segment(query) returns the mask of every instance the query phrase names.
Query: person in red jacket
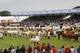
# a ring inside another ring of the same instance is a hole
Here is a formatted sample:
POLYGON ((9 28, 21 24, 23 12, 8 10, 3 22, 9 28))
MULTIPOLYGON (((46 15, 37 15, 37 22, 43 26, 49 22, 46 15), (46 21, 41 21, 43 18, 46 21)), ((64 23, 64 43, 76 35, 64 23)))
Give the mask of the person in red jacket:
POLYGON ((25 51, 25 53, 29 53, 29 48, 26 48, 25 51))
POLYGON ((57 50, 55 46, 52 46, 51 51, 51 53, 57 53, 57 50))
POLYGON ((27 46, 29 47, 25 49, 25 53, 32 53, 32 47, 31 46, 27 46))
POLYGON ((65 48, 65 53, 70 53, 70 48, 68 47, 65 48))

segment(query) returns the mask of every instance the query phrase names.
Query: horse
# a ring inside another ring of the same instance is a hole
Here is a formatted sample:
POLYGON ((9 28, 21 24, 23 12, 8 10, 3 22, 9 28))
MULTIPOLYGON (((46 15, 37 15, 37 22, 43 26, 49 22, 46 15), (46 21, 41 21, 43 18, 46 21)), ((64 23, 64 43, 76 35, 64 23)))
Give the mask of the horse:
POLYGON ((30 39, 31 43, 39 43, 40 41, 40 36, 36 36, 34 37, 33 37, 30 39))
POLYGON ((76 35, 74 31, 69 31, 65 32, 63 31, 61 32, 62 38, 72 39, 77 40, 78 40, 78 37, 80 37, 77 33, 76 35))
POLYGON ((55 36, 52 28, 47 30, 49 31, 47 32, 50 32, 50 36, 54 37, 55 36))

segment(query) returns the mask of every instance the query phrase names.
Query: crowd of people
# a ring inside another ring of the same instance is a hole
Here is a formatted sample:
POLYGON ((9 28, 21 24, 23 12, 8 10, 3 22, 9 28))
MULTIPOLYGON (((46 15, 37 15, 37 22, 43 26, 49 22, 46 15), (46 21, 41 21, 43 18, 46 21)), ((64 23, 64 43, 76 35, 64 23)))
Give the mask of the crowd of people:
POLYGON ((28 45, 28 47, 24 47, 26 46, 22 45, 21 49, 18 45, 16 48, 12 46, 10 46, 10 47, 6 49, 7 48, 3 49, 0 49, 0 53, 80 53, 80 46, 76 49, 75 50, 74 46, 69 47, 67 46, 62 46, 59 48, 58 49, 55 45, 51 45, 48 43, 41 43, 43 44, 35 43, 37 44, 32 45, 34 46, 28 45))
POLYGON ((23 24, 27 24, 25 25, 31 27, 32 26, 39 27, 37 26, 45 27, 45 25, 51 25, 49 24, 55 22, 59 20, 59 17, 58 19, 59 15, 58 17, 56 15, 56 19, 54 16, 54 19, 52 15, 51 17, 49 16, 33 16, 29 18, 22 21, 23 24), (55 20, 55 21, 54 22, 54 20, 55 20))
POLYGON ((22 23, 29 27, 35 26, 36 27, 40 27, 38 26, 45 27, 47 24, 47 26, 53 24, 51 25, 55 24, 53 25, 59 25, 61 21, 59 20, 63 20, 63 24, 69 23, 68 24, 72 25, 76 23, 79 23, 80 21, 80 17, 79 19, 80 15, 74 14, 69 16, 71 17, 66 19, 65 18, 70 15, 50 15, 38 16, 32 16, 27 19, 23 20, 22 23), (64 19, 65 19, 65 20, 64 21, 64 19))

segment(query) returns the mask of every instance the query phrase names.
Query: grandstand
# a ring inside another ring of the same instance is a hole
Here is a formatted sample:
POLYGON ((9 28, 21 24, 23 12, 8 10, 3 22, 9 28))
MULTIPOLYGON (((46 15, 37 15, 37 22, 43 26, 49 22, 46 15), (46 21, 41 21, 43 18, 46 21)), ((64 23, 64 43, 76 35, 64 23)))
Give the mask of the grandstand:
POLYGON ((28 25, 31 26, 35 25, 36 27, 36 25, 40 26, 38 25, 45 26, 45 23, 47 25, 51 25, 49 24, 53 25, 53 23, 60 24, 61 19, 64 23, 68 22, 68 23, 72 24, 75 23, 73 24, 80 22, 80 17, 79 19, 80 15, 79 12, 80 14, 79 10, 80 12, 80 8, 79 7, 75 7, 72 9, 68 9, 60 10, 56 10, 42 11, 37 11, 36 13, 36 11, 24 13, 23 15, 26 15, 24 14, 29 15, 29 18, 22 21, 22 23, 28 26, 28 25), (64 22, 65 20, 66 22, 64 22))

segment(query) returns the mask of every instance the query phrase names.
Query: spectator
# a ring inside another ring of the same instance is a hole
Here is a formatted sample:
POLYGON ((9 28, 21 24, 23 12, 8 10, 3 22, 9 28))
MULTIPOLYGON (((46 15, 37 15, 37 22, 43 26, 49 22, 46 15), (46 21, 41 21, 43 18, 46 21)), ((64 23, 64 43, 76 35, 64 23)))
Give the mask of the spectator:
POLYGON ((44 42, 41 47, 41 51, 42 53, 46 53, 46 46, 44 42))
POLYGON ((61 51, 59 47, 57 50, 57 53, 61 53, 61 51))
POLYGON ((75 48, 72 46, 71 45, 70 52, 71 53, 75 53, 75 48))
POLYGON ((52 46, 48 43, 47 42, 46 49, 46 53, 50 53, 51 47, 52 46))
POLYGON ((51 51, 51 53, 57 53, 57 48, 56 50, 55 46, 52 46, 51 51))
POLYGON ((63 45, 60 50, 61 53, 65 53, 65 50, 63 45))
POLYGON ((20 50, 21 53, 25 53, 25 46, 23 44, 20 50))
POLYGON ((40 53, 41 48, 40 50, 40 44, 38 42, 36 46, 38 53, 40 53))
POLYGON ((33 50, 35 50, 32 52, 36 53, 40 53, 40 45, 41 44, 38 43, 34 44, 34 46, 33 50))
POLYGON ((0 53, 3 53, 3 49, 0 48, 0 53))
POLYGON ((8 50, 6 49, 5 48, 3 53, 8 53, 8 50))
POLYGON ((17 46, 16 53, 20 53, 20 50, 19 46, 17 46))
POLYGON ((26 49, 26 53, 32 53, 32 47, 29 45, 30 46, 26 49))
POLYGON ((9 53, 10 53, 12 49, 12 45, 11 45, 8 50, 9 53))
POLYGON ((77 48, 77 53, 80 53, 80 45, 78 49, 77 48))
POLYGON ((15 47, 13 47, 10 53, 16 53, 16 51, 15 47))
POLYGON ((65 53, 70 53, 70 48, 68 47, 65 48, 65 53))

